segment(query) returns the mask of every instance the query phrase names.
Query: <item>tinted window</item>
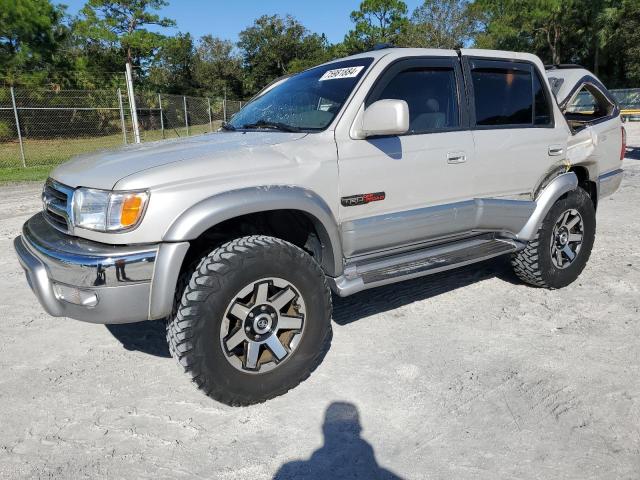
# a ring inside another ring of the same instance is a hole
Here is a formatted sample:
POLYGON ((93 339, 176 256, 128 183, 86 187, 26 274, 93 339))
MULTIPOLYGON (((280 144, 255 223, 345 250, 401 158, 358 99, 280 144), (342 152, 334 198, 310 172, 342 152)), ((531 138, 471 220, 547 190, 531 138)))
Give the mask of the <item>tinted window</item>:
POLYGON ((415 134, 456 127, 460 125, 455 74, 453 68, 416 68, 403 71, 392 78, 375 100, 388 99, 397 99, 406 101, 409 107, 410 119, 409 133, 415 134))
POLYGON ((548 125, 552 123, 552 115, 549 100, 538 75, 536 74, 533 79, 534 83, 534 88, 535 106, 534 104, 535 112, 535 125, 548 125))
POLYGON ((533 104, 532 81, 531 73, 527 71, 492 68, 479 68, 472 70, 472 77, 475 101, 476 124, 486 126, 515 125, 531 125, 533 118, 533 104))
POLYGON ((353 89, 368 67, 372 62, 373 58, 357 58, 328 64, 310 69, 277 82, 267 87, 257 95, 232 118, 230 124, 237 129, 271 129, 278 125, 282 127, 306 130, 322 130, 332 122, 353 89))

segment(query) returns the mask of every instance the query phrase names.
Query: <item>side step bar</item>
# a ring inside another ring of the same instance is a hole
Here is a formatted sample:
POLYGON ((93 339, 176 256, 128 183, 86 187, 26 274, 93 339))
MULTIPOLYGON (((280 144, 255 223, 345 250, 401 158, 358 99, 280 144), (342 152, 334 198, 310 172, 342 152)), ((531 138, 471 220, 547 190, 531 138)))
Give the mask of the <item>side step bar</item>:
POLYGON ((342 276, 330 279, 334 291, 340 296, 347 296, 362 290, 421 276, 428 275, 463 266, 513 252, 523 248, 523 244, 514 240, 489 238, 470 239, 444 245, 437 246, 372 260, 353 260, 345 265, 345 272, 342 276))

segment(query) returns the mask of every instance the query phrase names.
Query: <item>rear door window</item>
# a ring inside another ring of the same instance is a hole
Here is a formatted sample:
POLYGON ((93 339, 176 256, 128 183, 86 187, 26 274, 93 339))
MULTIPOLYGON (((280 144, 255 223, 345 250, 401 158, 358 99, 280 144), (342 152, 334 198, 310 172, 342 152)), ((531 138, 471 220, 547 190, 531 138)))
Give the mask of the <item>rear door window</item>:
POLYGON ((524 63, 483 60, 470 60, 470 70, 474 99, 475 121, 476 126, 485 127, 522 127, 545 126, 552 124, 551 106, 548 95, 540 79, 539 75, 531 64, 524 63))

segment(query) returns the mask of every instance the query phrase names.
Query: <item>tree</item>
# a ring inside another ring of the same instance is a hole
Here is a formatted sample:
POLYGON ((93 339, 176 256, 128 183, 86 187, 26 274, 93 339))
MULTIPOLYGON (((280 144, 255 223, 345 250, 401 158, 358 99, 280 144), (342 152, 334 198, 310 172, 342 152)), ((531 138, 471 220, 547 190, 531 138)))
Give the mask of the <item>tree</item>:
POLYGON ((242 79, 243 75, 241 58, 234 51, 234 44, 230 41, 220 39, 207 34, 200 39, 196 51, 194 70, 194 76, 201 90, 217 96, 222 96, 226 95, 231 98, 243 98, 243 88, 242 79))
POLYGON ((271 16, 266 15, 257 19, 252 26, 240 32, 238 46, 241 51, 244 69, 246 73, 245 80, 245 88, 248 94, 254 93, 274 79, 320 62, 327 58, 327 49, 326 40, 323 36, 312 34, 299 22, 291 16, 281 17, 277 15, 271 16))
POLYGON ((148 70, 148 84, 155 90, 169 93, 190 94, 194 93, 197 87, 194 77, 195 64, 194 43, 190 34, 177 33, 177 35, 163 40, 148 70))
POLYGON ((52 66, 59 60, 56 56, 60 45, 67 33, 67 29, 62 23, 64 16, 64 11, 63 7, 52 5, 49 0, 0 0, 0 78, 9 83, 32 81, 38 82, 47 77, 52 66))
POLYGON ((174 21, 151 12, 167 5, 167 1, 163 0, 89 0, 81 12, 81 21, 77 23, 76 27, 80 34, 89 40, 104 45, 120 49, 123 55, 123 60, 128 63, 140 64, 142 60, 150 58, 153 53, 160 45, 164 38, 161 34, 149 31, 145 27, 152 25, 163 27, 169 27, 175 25, 174 21))
POLYGON ((408 24, 407 13, 407 6, 402 0, 363 0, 360 4, 359 9, 351 13, 351 19, 355 26, 346 36, 344 42, 347 50, 351 53, 355 53, 373 48, 376 44, 389 43, 395 43, 406 29, 408 24))
POLYGON ((477 18, 473 9, 469 8, 470 0, 425 0, 423 4, 415 9, 411 17, 411 21, 408 25, 405 33, 401 35, 399 45, 410 47, 445 48, 460 48, 470 43, 475 36, 477 25, 477 18))
POLYGON ((540 52, 548 63, 561 63, 563 57, 567 57, 562 47, 569 44, 567 37, 573 31, 571 19, 574 10, 577 4, 575 0, 537 0, 533 2, 522 2, 514 0, 475 0, 473 10, 484 23, 484 27, 476 40, 478 47, 540 52))

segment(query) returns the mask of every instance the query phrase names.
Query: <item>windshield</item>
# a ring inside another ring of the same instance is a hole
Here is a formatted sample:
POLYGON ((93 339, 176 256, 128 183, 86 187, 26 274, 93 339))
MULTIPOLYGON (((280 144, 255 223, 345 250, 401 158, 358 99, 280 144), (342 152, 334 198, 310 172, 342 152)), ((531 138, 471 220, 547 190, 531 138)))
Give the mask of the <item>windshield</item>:
POLYGON ((358 58, 316 67, 275 83, 252 100, 232 118, 227 128, 236 129, 275 129, 287 131, 323 130, 332 122, 356 84, 372 62, 373 58, 358 58))

